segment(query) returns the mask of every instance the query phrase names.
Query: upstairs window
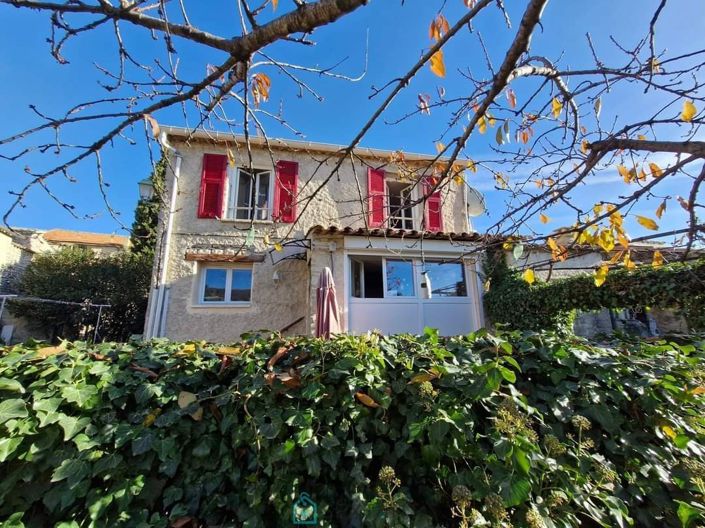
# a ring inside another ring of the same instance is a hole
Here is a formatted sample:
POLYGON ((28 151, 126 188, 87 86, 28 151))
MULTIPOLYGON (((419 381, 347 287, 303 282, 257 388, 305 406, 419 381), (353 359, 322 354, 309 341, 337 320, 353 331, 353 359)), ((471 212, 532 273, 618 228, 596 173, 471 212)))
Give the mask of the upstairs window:
POLYGON ((413 229, 413 213, 411 205, 412 200, 411 196, 412 190, 412 186, 404 182, 387 180, 386 184, 387 188, 388 222, 390 228, 397 229, 404 229, 409 230, 413 229))
POLYGON ((269 220, 271 216, 271 189, 272 171, 266 170, 239 168, 228 173, 228 198, 226 214, 226 219, 239 220, 269 220))

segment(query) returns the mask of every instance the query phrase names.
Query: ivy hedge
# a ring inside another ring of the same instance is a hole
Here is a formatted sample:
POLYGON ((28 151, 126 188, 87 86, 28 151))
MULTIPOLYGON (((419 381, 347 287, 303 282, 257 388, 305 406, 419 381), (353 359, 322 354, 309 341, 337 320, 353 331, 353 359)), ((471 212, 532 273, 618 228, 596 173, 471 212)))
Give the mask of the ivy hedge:
POLYGON ((493 322, 506 324, 513 328, 537 330, 562 327, 572 322, 572 315, 576 309, 586 311, 608 308, 616 309, 654 307, 677 310, 685 316, 692 330, 705 330, 705 259, 682 263, 675 263, 656 268, 649 266, 641 266, 632 271, 624 269, 611 270, 603 284, 597 288, 592 274, 584 274, 542 282, 538 281, 532 285, 523 280, 517 271, 509 269, 503 258, 503 253, 488 254, 486 273, 490 281, 489 291, 485 293, 484 300, 487 315, 493 322))
POLYGON ((686 527, 705 522, 705 362, 705 340, 693 337, 686 342, 615 342, 614 348, 597 348, 578 338, 564 338, 551 333, 483 332, 445 340, 429 329, 424 336, 341 336, 329 341, 308 338, 284 339, 275 334, 250 335, 233 347, 165 342, 88 345, 82 341, 44 348, 34 344, 5 348, 0 360, 0 521, 4 527, 106 527, 289 526, 295 498, 305 491, 317 503, 319 526, 401 527, 472 526, 551 528, 586 526, 686 527))

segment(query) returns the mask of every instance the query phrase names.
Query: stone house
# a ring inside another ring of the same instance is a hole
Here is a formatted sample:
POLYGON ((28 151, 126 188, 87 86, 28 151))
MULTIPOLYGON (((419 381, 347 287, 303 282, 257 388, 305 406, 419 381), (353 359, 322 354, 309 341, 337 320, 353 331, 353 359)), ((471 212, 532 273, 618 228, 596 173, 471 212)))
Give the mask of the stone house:
POLYGON ((471 252, 483 237, 474 232, 467 213, 469 202, 476 196, 459 177, 439 186, 433 175, 444 163, 432 156, 359 148, 346 155, 343 147, 318 143, 250 138, 249 149, 243 136, 162 127, 161 141, 168 154, 166 205, 162 210, 145 333, 145 337, 165 336, 177 340, 202 339, 221 342, 236 341, 242 333, 265 328, 290 334, 311 334, 315 328, 316 294, 320 271, 330 267, 334 278, 343 332, 360 333, 379 328, 383 333, 422 332, 425 326, 437 327, 443 335, 465 333, 484 325, 481 297, 480 264, 471 252))

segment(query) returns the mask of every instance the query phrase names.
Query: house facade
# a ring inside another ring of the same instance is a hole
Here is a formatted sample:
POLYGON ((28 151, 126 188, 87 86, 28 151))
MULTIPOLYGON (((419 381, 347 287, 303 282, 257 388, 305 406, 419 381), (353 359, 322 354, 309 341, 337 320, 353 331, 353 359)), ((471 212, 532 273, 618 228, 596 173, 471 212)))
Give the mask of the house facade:
POLYGON ((468 187, 459 177, 440 185, 433 170, 443 170, 443 162, 427 156, 359 148, 346 155, 343 147, 296 141, 269 140, 205 133, 163 126, 161 139, 168 156, 166 203, 163 207, 144 337, 164 336, 177 340, 200 339, 221 342, 235 341, 245 332, 267 329, 289 334, 311 334, 315 328, 317 287, 320 274, 328 266, 334 277, 342 331, 359 334, 376 329, 385 333, 422 332, 425 326, 437 327, 443 335, 466 333, 483 326, 479 259, 471 254, 482 238, 473 232, 467 213, 468 187))

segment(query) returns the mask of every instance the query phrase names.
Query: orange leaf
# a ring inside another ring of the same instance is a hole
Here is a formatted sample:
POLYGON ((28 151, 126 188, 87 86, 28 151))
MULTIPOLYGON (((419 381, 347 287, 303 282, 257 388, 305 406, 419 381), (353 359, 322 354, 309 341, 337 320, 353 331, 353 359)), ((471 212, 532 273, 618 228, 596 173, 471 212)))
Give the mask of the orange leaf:
POLYGON ((356 399, 361 403, 366 406, 372 408, 378 408, 380 405, 372 398, 368 395, 360 391, 355 393, 356 399))
POLYGON ((506 91, 506 96, 510 106, 512 109, 516 107, 517 101, 516 95, 514 91, 510 88, 506 91))
POLYGON ((653 163, 649 163, 649 167, 651 171, 652 176, 656 178, 659 178, 663 176, 663 172, 661 168, 655 163, 651 162, 653 163))
POLYGON ((252 92, 255 104, 257 107, 261 102, 265 102, 269 100, 269 94, 271 83, 270 77, 263 73, 257 73, 252 76, 252 92))
POLYGON ((547 215, 543 214, 540 214, 540 219, 541 223, 546 224, 550 221, 550 219, 547 215))
POLYGON ((660 219, 661 219, 666 209, 666 200, 664 200, 658 207, 656 211, 655 212, 656 217, 660 219))

